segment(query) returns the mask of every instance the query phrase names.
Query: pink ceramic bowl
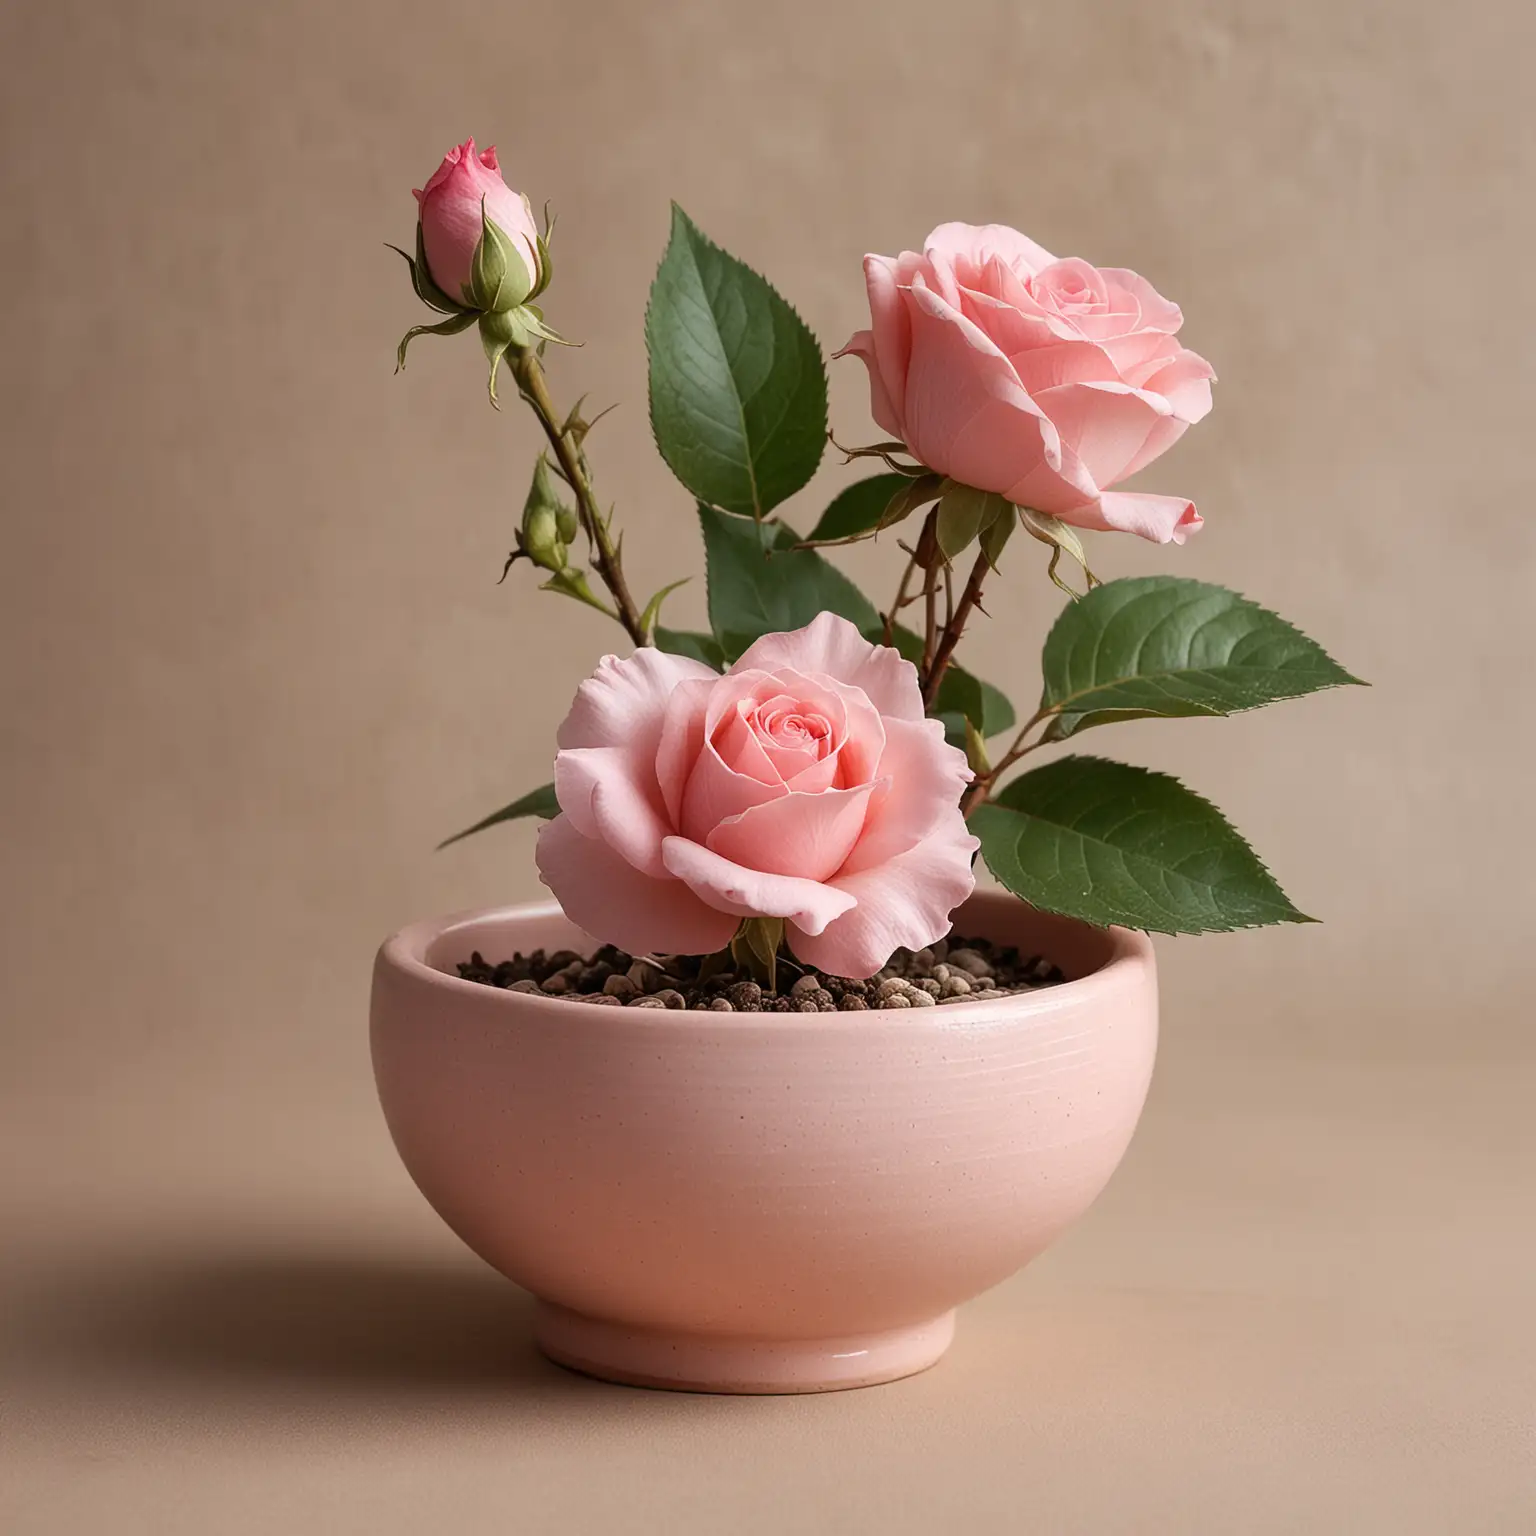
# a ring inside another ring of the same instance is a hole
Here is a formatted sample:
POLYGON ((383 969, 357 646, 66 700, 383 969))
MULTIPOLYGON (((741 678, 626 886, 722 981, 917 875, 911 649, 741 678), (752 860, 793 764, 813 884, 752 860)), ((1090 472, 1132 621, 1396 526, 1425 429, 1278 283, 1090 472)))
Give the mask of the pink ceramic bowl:
POLYGON ((1130 1140, 1149 1084, 1157 1031, 1155 966, 1148 938, 1039 914, 1004 894, 979 893, 958 914, 957 929, 1048 954, 1073 978, 1057 988, 992 1002, 860 1013, 764 1015, 603 1008, 482 987, 448 973, 475 948, 493 961, 523 949, 595 947, 549 902, 414 924, 388 940, 376 959, 371 1046, 380 1099, 398 1151, 426 1199, 475 1252, 538 1298, 537 1341, 552 1358, 598 1377, 640 1384, 730 1392, 801 1392, 886 1382, 934 1364, 953 1336, 955 1306, 1012 1275, 1084 1212, 1109 1179, 1130 1140))

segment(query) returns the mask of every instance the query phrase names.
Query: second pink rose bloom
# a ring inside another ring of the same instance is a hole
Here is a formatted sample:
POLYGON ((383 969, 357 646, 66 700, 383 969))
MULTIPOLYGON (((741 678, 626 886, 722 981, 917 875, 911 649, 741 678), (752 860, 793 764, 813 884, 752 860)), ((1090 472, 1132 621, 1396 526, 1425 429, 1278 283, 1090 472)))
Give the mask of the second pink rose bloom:
POLYGON ((1059 260, 1027 237, 1005 226, 950 223, 933 230, 920 253, 865 258, 871 327, 854 335, 844 349, 868 366, 874 420, 931 470, 1081 528, 1132 532, 1158 542, 1181 542, 1203 522, 1189 499, 1110 489, 1161 455, 1211 410, 1212 367, 1176 340, 1182 312, 1132 270, 1095 267, 1075 258, 1059 260))
POLYGON ((473 256, 482 233, 482 199, 486 215, 506 234, 527 266, 530 284, 538 273, 537 228, 526 198, 509 188, 502 177, 494 145, 477 154, 473 137, 449 151, 424 188, 412 191, 418 203, 424 249, 433 281, 456 303, 469 303, 463 289, 470 279, 473 256))
POLYGON ((537 853, 539 871, 569 917, 589 933, 635 953, 710 954, 727 946, 743 917, 783 917, 789 947, 799 960, 834 975, 868 978, 900 947, 921 948, 948 933, 951 912, 975 889, 971 862, 980 844, 967 830, 958 802, 970 776, 963 753, 946 743, 940 723, 926 718, 914 668, 893 649, 869 643, 849 621, 825 612, 804 629, 760 638, 723 677, 702 663, 646 647, 627 658, 607 657, 584 685, 558 734, 555 786, 562 814, 542 828, 537 853))

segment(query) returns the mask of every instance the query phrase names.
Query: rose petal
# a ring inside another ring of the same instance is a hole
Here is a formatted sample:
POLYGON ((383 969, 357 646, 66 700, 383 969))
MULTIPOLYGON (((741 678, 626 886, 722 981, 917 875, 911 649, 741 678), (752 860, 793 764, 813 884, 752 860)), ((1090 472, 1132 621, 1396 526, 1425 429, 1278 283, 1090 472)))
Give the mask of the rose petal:
POLYGON ((619 748, 561 749, 555 763, 555 792, 561 808, 581 835, 606 841, 633 867, 654 878, 666 874, 661 858, 661 840, 674 831, 653 769, 637 780, 630 754, 619 748))
POLYGON ((702 842, 721 821, 789 793, 781 781, 766 783, 752 776, 737 772, 726 764, 713 744, 706 741, 693 766, 683 795, 681 813, 676 823, 679 833, 702 842))
POLYGON ((675 689, 667 705, 656 757, 656 774, 673 831, 680 826, 683 796, 689 775, 703 748, 705 736, 705 716, 709 697, 718 679, 712 677, 682 682, 675 689))
POLYGON ((962 287, 957 290, 960 311, 979 328, 1010 361, 1035 349, 1073 343, 1084 345, 1074 327, 1052 314, 1046 313, 1030 298, 1022 305, 977 289, 962 287))
POLYGON ((1141 387, 1164 396, 1169 402, 1175 415, 1188 424, 1198 423, 1212 408, 1211 382, 1215 377, 1214 370, 1204 358, 1188 349, 1180 349, 1176 356, 1165 365, 1149 375, 1141 387))
POLYGON ((562 814, 540 828, 535 860, 544 884, 553 892, 569 919, 594 938, 617 945, 631 953, 708 954, 724 948, 736 929, 736 919, 705 904, 677 878, 652 879, 638 871, 605 843, 582 837, 569 817, 562 814))
POLYGON ((1063 341, 1053 338, 1048 344, 1016 350, 1008 349, 1009 359, 1021 381, 1037 402, 1042 392, 1070 383, 1106 382, 1121 383, 1120 372, 1106 350, 1097 343, 1083 340, 1063 341))
MULTIPOLYGON (((878 255, 865 256, 864 271, 871 314, 871 331, 876 368, 890 408, 889 421, 895 424, 894 435, 903 440, 904 400, 911 348, 910 321, 899 291, 900 280, 899 263, 878 255)), ((876 414, 876 420, 886 431, 894 429, 876 414)))
POLYGON ((1096 342, 1114 363, 1123 382, 1135 387, 1143 387, 1148 376, 1176 356, 1180 349, 1176 340, 1161 332, 1153 330, 1134 330, 1123 335, 1111 337, 1096 342))
POLYGON ((1150 329, 1172 335, 1180 329, 1183 319, 1179 306, 1163 297, 1148 280, 1130 269, 1104 268, 1099 273, 1113 293, 1122 293, 1133 300, 1140 316, 1140 328, 1150 329))
POLYGON ((1038 401, 1057 427, 1064 445, 1071 448, 1098 488, 1108 487, 1124 476, 1127 465, 1142 448, 1157 422, 1172 411, 1167 401, 1160 396, 1117 383, 1066 384, 1039 392, 1038 401))
POLYGON ((1055 428, 1026 391, 1009 361, 979 327, 929 289, 919 276, 912 285, 913 351, 906 403, 907 442, 915 455, 932 469, 976 488, 1001 492, 1042 465, 1054 470, 1061 465, 1061 443, 1055 428))
POLYGON ((1136 534, 1153 542, 1182 544, 1203 526, 1203 520, 1189 499, 1170 496, 1135 493, 1107 492, 1097 502, 1061 515, 1065 521, 1079 527, 1101 531, 1122 531, 1136 534))
POLYGON ((958 222, 950 222, 936 227, 925 240, 924 251, 929 258, 942 257, 958 268, 964 267, 978 272, 995 258, 1002 261, 1021 278, 1030 276, 1053 263, 1056 259, 1039 244, 1011 227, 994 224, 974 226, 958 222))
POLYGON ((626 659, 611 655, 603 657, 592 676, 581 684, 571 709, 556 735, 560 748, 605 747, 636 747, 654 759, 667 703, 678 683, 717 677, 705 663, 644 646, 626 659))
POLYGON ((906 719, 922 719, 924 714, 916 668, 893 648, 871 643, 847 618, 825 611, 803 629, 768 635, 756 641, 731 668, 733 674, 743 670, 777 672, 786 668, 802 674, 819 674, 824 678, 861 691, 882 715, 906 719))
POLYGON ((834 360, 851 355, 862 361, 867 369, 871 398, 871 415, 877 424, 894 438, 901 441, 905 441, 905 430, 899 410, 885 383, 878 364, 872 331, 864 330, 854 334, 842 349, 833 354, 834 360))
POLYGON ((844 867, 849 874, 875 868, 906 852, 955 814, 963 791, 973 778, 962 751, 945 743, 943 726, 936 720, 927 719, 919 721, 887 720, 887 745, 876 772, 880 781, 889 787, 868 808, 863 836, 851 852, 844 867))
POLYGON ((871 869, 835 877, 828 885, 839 894, 855 898, 852 910, 828 923, 820 934, 796 923, 787 934, 790 948, 797 958, 830 974, 865 979, 879 970, 898 947, 923 948, 948 934, 952 911, 973 892, 976 883, 971 863, 980 843, 969 832, 957 807, 949 820, 909 851, 871 869))
POLYGON ((856 898, 819 882, 749 869, 735 863, 684 837, 669 837, 662 847, 667 867, 706 904, 734 917, 784 917, 809 934, 820 934, 827 924, 853 907, 856 898))
POLYGON ((1172 414, 1158 420, 1143 446, 1127 465, 1119 479, 1127 479, 1172 447, 1188 429, 1189 423, 1172 414))
POLYGON ((789 794, 722 821, 707 837, 708 849, 746 868, 818 882, 826 880, 843 868, 864 830, 867 810, 875 785, 868 784, 852 789, 789 794))

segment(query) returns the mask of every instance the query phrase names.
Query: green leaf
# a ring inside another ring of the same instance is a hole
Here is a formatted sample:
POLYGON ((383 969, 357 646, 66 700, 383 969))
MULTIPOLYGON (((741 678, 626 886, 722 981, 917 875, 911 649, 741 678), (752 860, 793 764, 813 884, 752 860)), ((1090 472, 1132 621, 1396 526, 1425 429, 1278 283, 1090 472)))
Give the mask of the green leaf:
POLYGON ((853 583, 814 551, 796 548, 799 538, 792 529, 780 522, 759 523, 699 504, 707 561, 708 607, 711 626, 728 660, 733 660, 761 635, 801 628, 825 610, 842 615, 867 632, 880 626, 879 614, 853 583))
POLYGON ((651 290, 646 320, 652 426, 660 452, 677 477, 701 502, 758 519, 804 485, 820 464, 828 428, 825 367, 817 340, 791 308, 763 278, 710 242, 674 203, 671 238, 651 290))
POLYGON ((909 482, 907 476, 895 472, 881 474, 856 482, 845 489, 833 500, 809 536, 811 542, 828 542, 854 539, 874 532, 880 526, 883 514, 894 496, 905 489, 909 482))
POLYGON ((1183 578, 1158 576, 1111 581, 1096 588, 1063 610, 1046 640, 1042 661, 1044 684, 1043 706, 1059 712, 1046 735, 1058 741, 1089 727, 1131 718, 1225 715, 1327 688, 1358 682, 1310 639, 1271 612, 1222 587, 1183 578))
POLYGON ((439 850, 470 836, 502 822, 529 817, 551 819, 560 813, 560 807, 556 798, 553 783, 544 785, 451 837, 438 845, 439 850))
MULTIPOLYGON (((944 674, 931 714, 943 721, 950 744, 965 748, 967 736, 965 725, 967 721, 986 739, 1013 729, 1017 722, 1013 705, 999 690, 952 663, 944 674)), ((893 631, 893 646, 909 661, 920 665, 923 649, 922 638, 899 624, 893 631)), ((865 632, 867 638, 878 643, 883 639, 883 625, 865 632)))
POLYGON ((712 635, 696 632, 672 630, 658 625, 655 630, 654 641, 657 647, 667 653, 685 656, 699 661, 722 672, 726 664, 723 649, 712 635))
POLYGON ((1215 807, 1168 775, 1092 757, 1067 757, 1015 780, 990 804, 979 807, 969 819, 990 869, 1004 886, 1034 906, 1101 925, 1115 924, 1167 933, 1222 931, 1287 922, 1312 922, 1291 904, 1252 850, 1215 807))

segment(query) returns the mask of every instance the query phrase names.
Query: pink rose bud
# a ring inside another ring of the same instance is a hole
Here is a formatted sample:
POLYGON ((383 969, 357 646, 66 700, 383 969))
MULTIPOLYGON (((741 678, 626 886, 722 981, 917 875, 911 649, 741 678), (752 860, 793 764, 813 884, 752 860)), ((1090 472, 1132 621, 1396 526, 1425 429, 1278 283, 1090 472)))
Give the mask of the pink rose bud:
POLYGON ((1176 341, 1182 312, 1136 273, 1053 256, 1027 237, 1005 226, 950 223, 933 230, 922 254, 865 257, 871 323, 844 347, 868 367, 873 418, 930 470, 1080 528, 1128 531, 1159 542, 1181 542, 1203 524, 1188 498, 1110 490, 1162 454, 1211 409, 1212 367, 1176 341))
POLYGON ((631 952, 706 954, 726 947, 744 918, 781 919, 794 956, 831 974, 867 979, 900 947, 922 948, 947 934, 953 909, 971 894, 977 839, 969 834, 958 802, 971 776, 963 753, 947 744, 940 723, 925 717, 915 668, 892 649, 870 643, 846 620, 825 612, 804 629, 760 638, 723 677, 700 662, 644 647, 625 659, 608 656, 582 687, 559 733, 554 785, 562 813, 541 830, 536 856, 541 876, 579 928, 631 952))
POLYGON ((412 192, 418 202, 422 247, 432 280, 451 300, 480 309, 508 310, 522 303, 539 287, 542 269, 539 235, 527 199, 509 188, 500 173, 494 146, 477 155, 472 137, 449 152, 424 188, 412 192), (506 275, 496 274, 500 292, 476 291, 476 254, 484 232, 483 217, 504 235, 510 259, 506 275))

